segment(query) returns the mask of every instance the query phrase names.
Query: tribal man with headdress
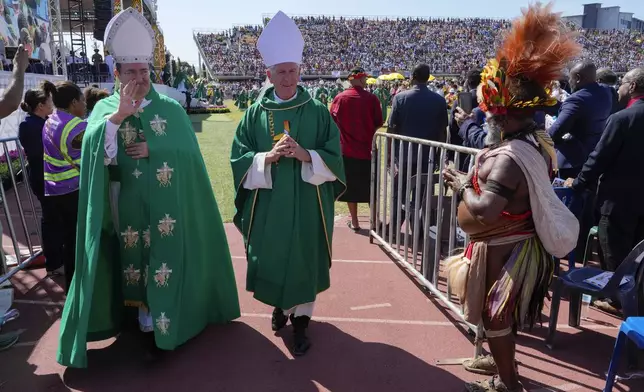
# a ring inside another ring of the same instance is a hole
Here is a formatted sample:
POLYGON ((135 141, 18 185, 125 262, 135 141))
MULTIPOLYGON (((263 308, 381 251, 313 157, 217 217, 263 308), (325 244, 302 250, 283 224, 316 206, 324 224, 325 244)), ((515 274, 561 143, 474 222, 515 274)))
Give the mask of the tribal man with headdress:
POLYGON ((562 258, 575 247, 579 228, 577 220, 559 200, 552 189, 549 173, 557 164, 551 139, 533 121, 534 112, 557 103, 548 93, 551 82, 558 79, 567 62, 580 52, 580 48, 557 14, 551 13, 551 5, 543 6, 538 3, 531 6, 515 21, 495 59, 490 60, 482 73, 478 94, 479 106, 486 114, 489 127, 487 148, 477 154, 473 168, 468 175, 448 167, 443 174, 446 182, 459 196, 458 221, 461 228, 470 235, 471 241, 463 254, 451 259, 447 266, 450 281, 464 305, 466 321, 484 326, 493 360, 488 357, 475 358, 464 365, 470 370, 481 373, 495 370, 499 373, 491 379, 465 385, 467 391, 523 391, 515 365, 515 347, 513 327, 532 326, 540 314, 554 270, 552 255, 562 258))

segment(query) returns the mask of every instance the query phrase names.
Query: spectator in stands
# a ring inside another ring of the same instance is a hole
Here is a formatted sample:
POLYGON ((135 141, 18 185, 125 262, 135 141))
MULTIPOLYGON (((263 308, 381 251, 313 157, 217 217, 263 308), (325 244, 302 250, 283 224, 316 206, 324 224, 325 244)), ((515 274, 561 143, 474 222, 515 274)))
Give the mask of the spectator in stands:
MULTIPOLYGON (((599 181, 598 200, 601 206, 601 216, 598 234, 604 261, 603 269, 610 271, 615 271, 635 245, 644 239, 644 205, 641 201, 641 196, 644 191, 644 179, 641 174, 644 170, 644 159, 642 159, 642 147, 644 143, 644 81, 644 68, 636 68, 624 76, 618 90, 620 102, 625 108, 610 117, 603 132, 601 139, 576 178, 567 180, 567 184, 578 192, 595 189, 599 181)), ((595 301, 595 305, 606 311, 613 312, 621 306, 617 301, 608 299, 604 301, 595 301)))
POLYGON ((93 109, 97 102, 102 99, 106 98, 111 94, 107 90, 98 88, 99 87, 91 86, 84 89, 84 95, 87 107, 87 113, 86 117, 89 118, 93 109))
POLYGON ((44 182, 44 151, 42 134, 45 121, 52 113, 54 108, 51 94, 48 94, 43 87, 36 89, 31 89, 26 92, 20 108, 28 114, 20 124, 18 136, 27 158, 28 164, 28 176, 30 187, 33 193, 39 200, 42 212, 41 222, 42 244, 43 253, 46 259, 45 265, 48 275, 64 275, 63 263, 64 259, 62 241, 59 235, 62 226, 55 211, 55 206, 51 198, 45 197, 44 182))
POLYGON ((69 290, 75 269, 76 237, 76 230, 79 192, 81 145, 87 123, 83 120, 86 112, 86 106, 84 97, 79 87, 70 81, 59 82, 55 85, 50 82, 44 82, 43 87, 45 94, 50 95, 57 110, 49 116, 42 131, 45 163, 44 167, 45 195, 55 214, 55 220, 60 223, 61 238, 64 249, 63 256, 66 282, 65 291, 69 290))
MULTIPOLYGON (((347 72, 353 65, 359 65, 368 70, 375 71, 385 68, 391 71, 398 69, 408 69, 421 62, 429 63, 431 69, 439 73, 464 73, 473 66, 482 66, 486 59, 494 54, 493 48, 509 25, 507 20, 476 18, 425 19, 417 18, 377 19, 318 16, 295 18, 303 33, 307 47, 304 57, 303 74, 313 75, 330 74, 334 71, 347 72)), ((253 44, 262 31, 262 26, 239 26, 219 34, 197 33, 197 39, 211 68, 216 74, 256 76, 262 72, 261 60, 253 44)), ((583 58, 590 60, 601 66, 611 66, 615 71, 623 72, 644 61, 643 41, 644 33, 633 30, 590 30, 582 29, 572 23, 567 24, 579 32, 578 41, 584 45, 583 58)))
POLYGON ((345 171, 347 191, 337 200, 347 202, 351 220, 347 222, 349 228, 357 232, 361 229, 358 220, 358 203, 370 203, 371 148, 374 135, 381 126, 383 122, 380 102, 375 95, 365 90, 367 77, 367 72, 363 68, 357 67, 350 71, 349 78, 352 87, 345 90, 335 97, 331 106, 330 113, 340 131, 340 140, 345 171))
POLYGON ((613 98, 613 103, 612 107, 611 114, 613 114, 622 109, 620 104, 618 95, 617 90, 619 77, 609 68, 605 67, 597 70, 597 82, 601 85, 608 87, 610 87, 610 91, 613 98))

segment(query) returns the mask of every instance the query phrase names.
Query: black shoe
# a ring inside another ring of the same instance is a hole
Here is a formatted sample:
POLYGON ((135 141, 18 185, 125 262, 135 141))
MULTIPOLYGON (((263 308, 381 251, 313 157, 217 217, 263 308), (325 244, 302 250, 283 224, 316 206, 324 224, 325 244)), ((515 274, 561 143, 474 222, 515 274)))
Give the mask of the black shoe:
POLYGON ((293 317, 292 322, 294 329, 294 341, 293 352, 294 356, 301 356, 305 354, 311 346, 311 344, 307 336, 306 337, 306 332, 310 319, 308 316, 301 316, 297 317, 293 317))
POLYGON ((144 353, 143 357, 145 362, 150 363, 156 362, 160 360, 164 355, 165 351, 159 348, 156 344, 154 335, 153 331, 149 333, 144 333, 143 342, 144 353))
POLYGON ((283 310, 279 308, 275 308, 272 314, 272 329, 273 331, 277 331, 281 330, 287 323, 289 317, 285 316, 283 310))

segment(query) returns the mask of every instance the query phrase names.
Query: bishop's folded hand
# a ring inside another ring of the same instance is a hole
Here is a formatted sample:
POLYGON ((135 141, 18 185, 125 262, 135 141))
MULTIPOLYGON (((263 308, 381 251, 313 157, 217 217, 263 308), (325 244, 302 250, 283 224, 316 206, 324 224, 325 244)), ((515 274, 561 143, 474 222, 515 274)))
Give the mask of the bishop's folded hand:
POLYGON ((309 152, 298 144, 296 141, 287 135, 286 140, 288 147, 287 154, 286 152, 285 157, 293 158, 297 159, 302 162, 311 162, 311 157, 309 152))
POLYGON ((147 142, 140 142, 129 145, 126 149, 126 154, 134 159, 143 159, 149 157, 149 152, 147 142))
POLYGON ((273 149, 266 154, 265 161, 266 164, 276 163, 280 158, 286 154, 289 149, 289 143, 287 139, 289 137, 285 135, 273 146, 273 149))

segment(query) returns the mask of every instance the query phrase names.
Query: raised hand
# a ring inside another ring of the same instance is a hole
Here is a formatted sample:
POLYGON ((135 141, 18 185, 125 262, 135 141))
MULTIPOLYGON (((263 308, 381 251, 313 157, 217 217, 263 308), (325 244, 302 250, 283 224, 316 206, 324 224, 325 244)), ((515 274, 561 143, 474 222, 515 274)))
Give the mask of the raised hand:
POLYGON ((13 60, 14 65, 14 69, 18 69, 21 72, 25 72, 29 65, 29 54, 25 49, 23 45, 19 45, 17 51, 13 60))
POLYGON ((119 106, 116 113, 114 113, 110 119, 110 121, 116 124, 120 124, 128 117, 135 114, 138 110, 143 100, 134 100, 133 97, 137 95, 141 87, 137 84, 135 80, 131 80, 125 87, 121 89, 120 96, 119 106))

